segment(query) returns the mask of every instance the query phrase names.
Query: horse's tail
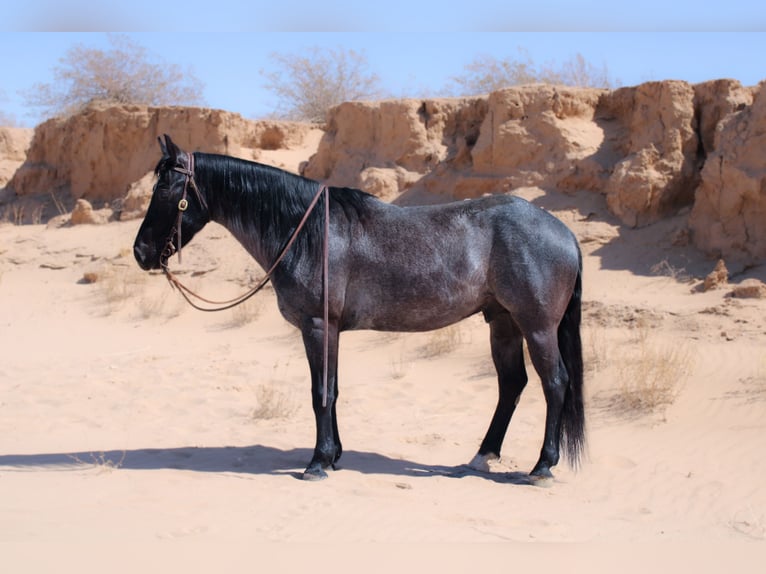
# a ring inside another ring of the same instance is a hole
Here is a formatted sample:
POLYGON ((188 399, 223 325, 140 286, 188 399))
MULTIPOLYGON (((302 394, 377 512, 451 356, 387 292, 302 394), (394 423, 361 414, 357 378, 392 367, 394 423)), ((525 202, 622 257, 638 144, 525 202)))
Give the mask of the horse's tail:
POLYGON ((559 351, 565 365, 568 377, 568 383, 563 406, 559 440, 571 466, 576 470, 579 466, 585 443, 585 420, 583 394, 583 369, 582 346, 580 330, 581 318, 582 286, 582 257, 579 253, 579 266, 575 286, 563 318, 558 328, 558 339, 559 351))

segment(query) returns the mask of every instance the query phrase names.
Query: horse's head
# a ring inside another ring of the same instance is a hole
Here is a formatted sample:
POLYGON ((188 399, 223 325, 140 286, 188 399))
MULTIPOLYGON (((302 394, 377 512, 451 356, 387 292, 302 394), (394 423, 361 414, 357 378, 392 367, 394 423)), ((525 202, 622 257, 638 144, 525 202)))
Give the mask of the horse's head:
POLYGON ((170 256, 190 241, 195 234, 209 221, 209 211, 203 192, 198 189, 194 177, 194 154, 184 152, 173 143, 169 136, 165 135, 163 140, 159 140, 162 156, 155 170, 157 178, 150 204, 134 243, 134 255, 139 265, 146 270, 164 268, 170 256))

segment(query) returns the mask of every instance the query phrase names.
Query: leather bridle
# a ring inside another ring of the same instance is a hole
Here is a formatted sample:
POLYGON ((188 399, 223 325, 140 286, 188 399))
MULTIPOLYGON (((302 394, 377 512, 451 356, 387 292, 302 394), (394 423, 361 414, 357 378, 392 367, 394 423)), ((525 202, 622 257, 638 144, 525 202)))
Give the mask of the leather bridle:
POLYGON ((246 293, 227 301, 216 301, 203 297, 181 283, 168 267, 169 258, 177 251, 180 264, 182 245, 182 221, 184 212, 189 208, 188 193, 189 186, 193 190, 202 209, 209 213, 209 207, 194 178, 194 156, 192 152, 188 156, 188 169, 174 165, 173 170, 184 175, 185 179, 182 197, 177 206, 178 211, 176 223, 171 230, 160 258, 160 265, 162 270, 172 287, 176 288, 193 308, 207 312, 217 312, 232 308, 244 302, 260 291, 268 283, 277 267, 282 261, 302 230, 321 196, 324 195, 324 205, 325 209, 323 247, 323 318, 324 322, 323 337, 323 395, 322 406, 327 407, 327 390, 329 343, 329 189, 324 184, 320 185, 302 218, 285 245, 262 279, 246 293), (194 302, 193 299, 215 306, 205 307, 194 302), (173 243, 174 237, 178 243, 176 248, 173 243))
POLYGON ((198 187, 194 178, 194 156, 192 152, 188 156, 188 169, 180 166, 174 166, 172 170, 185 175, 184 187, 182 197, 179 201, 176 225, 172 228, 161 256, 161 264, 165 272, 167 269, 167 261, 172 254, 177 251, 180 264, 182 261, 182 220, 183 214, 188 208, 189 203, 187 198, 188 194, 188 188, 191 186, 201 207, 205 211, 209 211, 207 202, 198 187), (175 237, 177 247, 174 247, 173 242, 175 237))

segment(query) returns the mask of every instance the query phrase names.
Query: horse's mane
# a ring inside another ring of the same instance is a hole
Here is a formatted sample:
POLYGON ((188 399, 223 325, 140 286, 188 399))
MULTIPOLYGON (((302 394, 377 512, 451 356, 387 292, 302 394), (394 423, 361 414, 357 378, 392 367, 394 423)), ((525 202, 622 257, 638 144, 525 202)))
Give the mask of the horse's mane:
MULTIPOLYGON (((320 184, 316 181, 270 166, 229 156, 196 152, 195 157, 195 178, 199 186, 209 194, 223 193, 227 196, 218 200, 209 197, 208 201, 220 211, 219 215, 244 236, 257 234, 261 241, 267 242, 270 249, 279 249, 285 243, 317 192, 320 184)), ((362 191, 348 188, 330 188, 331 208, 340 207, 348 219, 363 220, 365 215, 379 199, 362 191)), ((323 203, 320 201, 299 236, 296 246, 290 251, 311 257, 320 257, 322 247, 323 203)))

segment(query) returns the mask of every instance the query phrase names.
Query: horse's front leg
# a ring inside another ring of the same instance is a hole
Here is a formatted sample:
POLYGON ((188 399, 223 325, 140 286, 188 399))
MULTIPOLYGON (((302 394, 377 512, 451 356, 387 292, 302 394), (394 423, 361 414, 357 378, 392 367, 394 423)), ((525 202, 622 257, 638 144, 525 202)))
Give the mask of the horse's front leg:
POLYGON ((331 321, 328 327, 329 342, 328 347, 327 386, 326 403, 323 407, 324 386, 323 382, 324 364, 324 322, 320 319, 311 319, 303 329, 302 333, 311 374, 312 405, 316 421, 316 443, 312 459, 302 476, 306 480, 320 480, 327 477, 325 469, 333 465, 341 457, 342 449, 338 429, 336 413, 336 404, 338 396, 337 371, 339 335, 337 325, 331 321))

